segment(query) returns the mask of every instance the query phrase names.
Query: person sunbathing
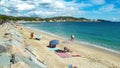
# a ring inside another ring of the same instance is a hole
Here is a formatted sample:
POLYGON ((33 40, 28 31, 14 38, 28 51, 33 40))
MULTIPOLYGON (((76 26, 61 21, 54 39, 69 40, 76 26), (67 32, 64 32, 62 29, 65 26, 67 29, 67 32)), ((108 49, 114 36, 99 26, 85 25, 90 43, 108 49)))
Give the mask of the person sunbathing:
POLYGON ((69 51, 71 50, 66 47, 64 47, 64 51, 67 52, 71 52, 73 51, 69 51))

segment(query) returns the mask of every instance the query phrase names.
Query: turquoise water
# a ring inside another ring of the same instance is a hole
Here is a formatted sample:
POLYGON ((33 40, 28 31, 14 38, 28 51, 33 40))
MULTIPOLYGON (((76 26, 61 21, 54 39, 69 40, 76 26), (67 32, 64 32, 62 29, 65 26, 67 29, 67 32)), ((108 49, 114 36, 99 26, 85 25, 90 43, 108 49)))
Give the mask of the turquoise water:
POLYGON ((69 39, 71 35, 75 35, 75 39, 80 42, 82 42, 96 45, 97 46, 105 47, 106 48, 120 52, 120 22, 116 23, 118 22, 114 22, 108 23, 109 22, 95 23, 84 23, 74 22, 68 23, 64 22, 56 23, 52 22, 54 23, 49 23, 45 22, 47 23, 39 23, 35 24, 31 23, 27 23, 23 24, 23 25, 34 28, 42 30, 47 32, 52 33, 61 37, 65 37, 65 38, 69 39))

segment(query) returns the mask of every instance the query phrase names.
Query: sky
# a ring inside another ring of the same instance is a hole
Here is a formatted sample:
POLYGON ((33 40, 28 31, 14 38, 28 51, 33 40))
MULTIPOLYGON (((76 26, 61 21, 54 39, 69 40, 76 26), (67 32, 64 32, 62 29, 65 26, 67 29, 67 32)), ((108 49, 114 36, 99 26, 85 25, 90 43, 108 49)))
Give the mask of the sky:
POLYGON ((120 21, 120 0, 0 0, 0 14, 2 14, 14 16, 19 16, 36 17, 40 17, 44 18, 60 16, 71 16, 79 18, 82 17, 90 19, 101 19, 115 21, 120 21))

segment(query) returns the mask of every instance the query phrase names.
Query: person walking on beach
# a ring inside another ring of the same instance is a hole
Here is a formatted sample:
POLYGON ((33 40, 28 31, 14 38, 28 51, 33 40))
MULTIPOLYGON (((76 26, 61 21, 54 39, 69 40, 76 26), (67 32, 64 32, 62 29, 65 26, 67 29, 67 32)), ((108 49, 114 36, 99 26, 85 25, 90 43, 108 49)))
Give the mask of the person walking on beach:
POLYGON ((34 35, 34 33, 33 31, 30 35, 30 39, 33 39, 34 35))
POLYGON ((74 39, 74 35, 71 35, 71 40, 73 43, 74 39))

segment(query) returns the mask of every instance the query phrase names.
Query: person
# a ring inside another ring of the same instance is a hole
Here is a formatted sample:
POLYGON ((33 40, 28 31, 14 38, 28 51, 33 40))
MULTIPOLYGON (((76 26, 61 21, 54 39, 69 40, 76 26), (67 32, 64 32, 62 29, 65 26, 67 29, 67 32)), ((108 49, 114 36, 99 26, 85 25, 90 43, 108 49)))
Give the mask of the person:
POLYGON ((71 40, 73 43, 74 39, 74 35, 71 35, 71 40))
POLYGON ((66 47, 64 47, 64 51, 67 52, 69 52, 69 49, 66 47))
POLYGON ((33 39, 34 35, 34 33, 33 31, 30 35, 30 39, 33 39))
POLYGON ((64 47, 64 52, 70 52, 71 54, 72 51, 66 47, 64 47))

